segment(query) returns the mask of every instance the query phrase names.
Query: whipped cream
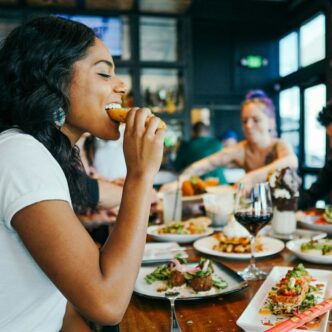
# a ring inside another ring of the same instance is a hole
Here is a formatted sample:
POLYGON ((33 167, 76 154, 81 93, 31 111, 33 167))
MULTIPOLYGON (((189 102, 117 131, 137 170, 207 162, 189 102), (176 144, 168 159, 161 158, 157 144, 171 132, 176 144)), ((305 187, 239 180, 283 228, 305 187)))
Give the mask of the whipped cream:
POLYGON ((290 199, 292 198, 291 195, 288 190, 284 189, 280 189, 278 188, 274 190, 274 194, 273 192, 275 198, 281 198, 290 199))
POLYGON ((249 237, 250 235, 248 231, 240 224, 235 220, 234 216, 231 216, 226 226, 224 227, 223 232, 226 236, 230 238, 239 237, 249 237))

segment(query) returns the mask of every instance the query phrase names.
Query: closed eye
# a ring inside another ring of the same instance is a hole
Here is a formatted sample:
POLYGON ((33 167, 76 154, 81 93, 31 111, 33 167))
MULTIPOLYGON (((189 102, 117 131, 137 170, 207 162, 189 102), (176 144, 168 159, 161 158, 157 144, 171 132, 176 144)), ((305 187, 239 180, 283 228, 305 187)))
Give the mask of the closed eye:
POLYGON ((104 73, 99 73, 97 74, 104 78, 107 78, 108 79, 112 77, 111 75, 104 73))

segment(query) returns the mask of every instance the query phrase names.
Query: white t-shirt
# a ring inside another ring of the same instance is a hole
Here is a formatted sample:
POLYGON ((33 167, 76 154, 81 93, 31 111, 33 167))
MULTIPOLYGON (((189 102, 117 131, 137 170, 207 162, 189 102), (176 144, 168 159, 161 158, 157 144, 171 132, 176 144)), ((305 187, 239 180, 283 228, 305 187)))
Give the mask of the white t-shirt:
POLYGON ((0 133, 0 331, 5 332, 58 332, 62 325, 66 302, 64 297, 40 268, 29 253, 11 224, 12 217, 21 209, 34 203, 45 200, 63 200, 71 203, 68 185, 62 169, 47 149, 34 138, 15 129, 0 133))
POLYGON ((124 127, 123 125, 119 127, 120 134, 120 138, 115 141, 105 141, 97 140, 97 144, 94 161, 94 165, 98 175, 100 175, 110 180, 113 180, 118 178, 122 178, 126 177, 127 171, 123 148, 123 143, 124 127))

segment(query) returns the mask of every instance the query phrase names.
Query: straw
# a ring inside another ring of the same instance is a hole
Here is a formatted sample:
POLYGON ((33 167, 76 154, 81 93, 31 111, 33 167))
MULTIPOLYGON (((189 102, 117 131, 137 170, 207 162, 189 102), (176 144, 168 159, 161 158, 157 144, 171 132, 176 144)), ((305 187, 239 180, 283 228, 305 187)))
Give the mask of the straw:
POLYGON ((178 175, 177 182, 177 187, 175 195, 175 199, 172 217, 172 221, 175 221, 177 207, 179 194, 180 188, 180 178, 178 175))

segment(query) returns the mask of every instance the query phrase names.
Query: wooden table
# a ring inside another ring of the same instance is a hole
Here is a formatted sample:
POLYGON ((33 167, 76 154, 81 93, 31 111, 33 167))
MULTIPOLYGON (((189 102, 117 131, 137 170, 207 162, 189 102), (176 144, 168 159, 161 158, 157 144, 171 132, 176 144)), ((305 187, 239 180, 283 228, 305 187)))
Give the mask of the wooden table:
MULTIPOLYGON (((236 293, 213 299, 208 300, 204 300, 177 302, 175 306, 180 327, 183 332, 223 332, 244 331, 235 324, 237 320, 259 288, 263 281, 256 281, 254 282, 249 282, 249 287, 236 293)), ((168 301, 156 300, 147 299, 134 294, 123 320, 120 325, 121 332, 149 331, 157 332, 170 331, 170 306, 168 301)), ((266 271, 270 271, 273 266, 291 266, 296 265, 301 262, 291 253, 286 248, 279 254, 264 258, 258 259, 256 265, 266 271)), ((248 265, 249 261, 240 261, 221 259, 211 256, 215 261, 219 261, 237 272, 248 265)), ((309 268, 324 269, 332 270, 332 265, 327 265, 311 264, 305 261, 305 267, 309 268)), ((198 255, 202 256, 191 247, 189 247, 188 252, 190 260, 198 259, 198 255)), ((331 313, 329 324, 327 331, 332 332, 331 313)))

